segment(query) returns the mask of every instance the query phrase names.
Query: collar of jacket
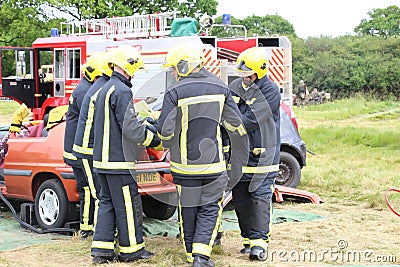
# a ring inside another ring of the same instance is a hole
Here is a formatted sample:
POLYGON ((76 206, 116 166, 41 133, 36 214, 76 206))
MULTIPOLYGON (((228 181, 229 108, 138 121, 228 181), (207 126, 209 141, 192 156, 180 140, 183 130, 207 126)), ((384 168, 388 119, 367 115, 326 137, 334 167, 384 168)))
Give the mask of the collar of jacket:
POLYGON ((186 76, 181 77, 180 81, 181 80, 183 80, 189 78, 203 78, 208 77, 205 72, 204 70, 206 69, 202 68, 197 72, 192 72, 186 76))
POLYGON ((257 79, 253 82, 260 88, 261 88, 263 84, 267 81, 268 77, 266 74, 262 79, 257 79))
MULTIPOLYGON (((240 96, 241 100, 239 101, 243 101, 243 99, 247 99, 247 96, 251 96, 254 95, 254 90, 259 90, 259 88, 257 84, 255 82, 250 89, 248 91, 244 90, 242 84, 242 78, 238 78, 232 82, 230 86, 231 90, 237 95, 240 96)), ((256 82, 260 80, 258 80, 254 81, 256 82)))
POLYGON ((121 81, 123 83, 130 88, 132 87, 132 84, 125 76, 118 72, 114 71, 113 72, 111 77, 114 77, 121 81))

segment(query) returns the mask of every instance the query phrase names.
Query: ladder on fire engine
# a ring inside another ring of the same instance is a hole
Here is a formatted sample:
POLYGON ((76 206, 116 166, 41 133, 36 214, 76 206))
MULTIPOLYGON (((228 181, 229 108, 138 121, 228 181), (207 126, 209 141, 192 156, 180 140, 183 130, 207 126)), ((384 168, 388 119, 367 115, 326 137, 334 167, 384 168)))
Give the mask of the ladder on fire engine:
POLYGON ((61 28, 60 35, 104 35, 108 38, 120 38, 126 39, 145 38, 160 37, 169 35, 171 31, 171 26, 169 25, 179 12, 166 12, 164 13, 140 15, 136 14, 131 16, 99 19, 94 19, 79 21, 61 22, 61 28))

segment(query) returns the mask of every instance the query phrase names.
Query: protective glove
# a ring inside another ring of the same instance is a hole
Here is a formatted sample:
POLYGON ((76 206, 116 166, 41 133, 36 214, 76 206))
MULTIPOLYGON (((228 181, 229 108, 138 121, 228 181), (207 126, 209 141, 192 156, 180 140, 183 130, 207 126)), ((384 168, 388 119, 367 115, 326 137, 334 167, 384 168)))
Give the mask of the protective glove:
POLYGON ((162 111, 153 111, 151 112, 149 117, 153 119, 155 121, 157 121, 160 116, 161 112, 162 111))
POLYGON ((255 156, 257 156, 265 152, 267 150, 264 148, 254 148, 253 151, 252 151, 255 156))
POLYGON ((144 121, 143 122, 144 125, 155 125, 156 123, 156 121, 151 117, 146 117, 144 121))
POLYGON ((160 144, 155 147, 153 147, 153 149, 159 151, 163 151, 164 149, 163 144, 162 146, 162 142, 160 139, 160 144))
POLYGON ((150 142, 147 146, 156 149, 156 147, 159 148, 160 144, 162 147, 161 140, 158 136, 156 132, 155 133, 147 128, 147 125, 146 127, 148 132, 151 132, 153 136, 151 141, 150 142))
POLYGON ((155 125, 151 125, 147 124, 145 125, 146 129, 147 130, 151 131, 156 137, 157 135, 157 127, 155 125))
POLYGON ((163 150, 161 142, 161 139, 158 137, 157 130, 156 126, 147 124, 145 125, 146 133, 146 138, 143 144, 144 146, 151 147, 157 150, 163 150))

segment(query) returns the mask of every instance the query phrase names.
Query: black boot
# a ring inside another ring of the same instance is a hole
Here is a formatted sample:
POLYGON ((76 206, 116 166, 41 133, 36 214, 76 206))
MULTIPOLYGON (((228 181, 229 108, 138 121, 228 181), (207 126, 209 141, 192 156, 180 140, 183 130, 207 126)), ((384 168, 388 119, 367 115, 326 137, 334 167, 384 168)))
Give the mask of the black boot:
POLYGON ((111 263, 117 261, 117 257, 116 255, 113 255, 109 256, 94 256, 92 261, 94 265, 95 264, 104 264, 111 263))
POLYGON ((79 239, 81 240, 85 240, 89 237, 93 235, 93 232, 89 230, 80 230, 78 234, 79 239))
POLYGON ((148 259, 154 256, 155 254, 151 252, 144 249, 142 249, 137 252, 133 254, 120 254, 118 258, 118 261, 123 262, 131 262, 143 259, 148 259))
POLYGON ((251 250, 250 247, 250 245, 248 244, 244 244, 244 249, 243 247, 240 251, 241 254, 249 254, 251 250))
POLYGON ((252 260, 265 261, 267 257, 267 255, 266 250, 258 246, 253 246, 255 247, 252 247, 249 255, 249 259, 252 260))
POLYGON ((191 266, 196 267, 214 267, 215 265, 213 261, 209 258, 198 256, 194 256, 193 265, 191 266))

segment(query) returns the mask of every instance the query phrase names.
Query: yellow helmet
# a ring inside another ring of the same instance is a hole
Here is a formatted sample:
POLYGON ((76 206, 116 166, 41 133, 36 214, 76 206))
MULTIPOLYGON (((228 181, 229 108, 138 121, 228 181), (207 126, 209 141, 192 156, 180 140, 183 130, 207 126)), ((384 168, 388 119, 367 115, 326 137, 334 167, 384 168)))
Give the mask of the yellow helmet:
POLYGON ((268 65, 267 59, 263 48, 259 47, 253 47, 247 49, 241 53, 237 59, 236 65, 235 67, 242 77, 249 76, 256 73, 259 79, 263 78, 267 73, 268 69, 267 65, 268 65))
POLYGON ((109 64, 109 60, 112 56, 112 51, 107 51, 109 52, 101 52, 102 57, 103 59, 101 63, 100 70, 103 74, 109 77, 111 77, 112 73, 112 70, 110 65, 109 64))
POLYGON ((95 52, 88 58, 86 64, 83 65, 83 71, 84 75, 90 82, 94 81, 96 77, 104 75, 102 74, 104 73, 100 70, 104 60, 101 52, 95 52))
POLYGON ((179 76, 186 76, 190 74, 197 66, 201 67, 203 62, 202 49, 198 45, 189 43, 184 43, 175 46, 171 48, 166 57, 165 62, 163 66, 164 69, 171 67, 175 67, 177 72, 179 76))
POLYGON ((110 63, 119 67, 125 71, 129 76, 133 76, 136 71, 144 66, 144 61, 139 51, 131 46, 127 45, 122 45, 117 48, 112 50, 110 57, 107 62, 110 63))

